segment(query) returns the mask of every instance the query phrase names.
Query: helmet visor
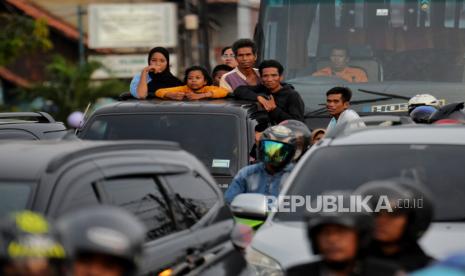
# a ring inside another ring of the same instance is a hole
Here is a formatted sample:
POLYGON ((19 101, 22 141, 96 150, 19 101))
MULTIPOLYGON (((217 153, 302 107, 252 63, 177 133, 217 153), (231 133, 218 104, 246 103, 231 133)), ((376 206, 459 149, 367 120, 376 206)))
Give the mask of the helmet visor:
POLYGON ((290 161, 294 154, 295 148, 291 145, 282 142, 270 140, 265 140, 261 142, 261 147, 260 149, 262 154, 263 162, 275 166, 280 166, 290 161))

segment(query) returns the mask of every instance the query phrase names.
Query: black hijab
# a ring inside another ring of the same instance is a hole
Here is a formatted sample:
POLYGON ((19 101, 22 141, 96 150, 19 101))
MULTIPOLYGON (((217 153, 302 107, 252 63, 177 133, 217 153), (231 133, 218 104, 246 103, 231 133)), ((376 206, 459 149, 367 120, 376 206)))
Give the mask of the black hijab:
POLYGON ((153 98, 155 91, 161 88, 166 88, 178 86, 182 86, 183 82, 181 81, 170 72, 169 56, 169 52, 165 48, 161 47, 156 47, 151 49, 148 56, 148 62, 150 65, 150 59, 154 53, 159 53, 163 55, 167 61, 167 65, 165 70, 160 73, 149 72, 149 77, 150 75, 151 81, 147 84, 148 92, 148 98, 153 98))

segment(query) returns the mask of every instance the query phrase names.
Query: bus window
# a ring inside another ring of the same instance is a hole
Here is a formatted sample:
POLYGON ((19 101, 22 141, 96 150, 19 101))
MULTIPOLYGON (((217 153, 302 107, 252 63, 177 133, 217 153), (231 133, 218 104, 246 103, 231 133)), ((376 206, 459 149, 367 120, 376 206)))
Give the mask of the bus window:
MULTIPOLYGON (((259 55, 263 59, 276 59, 285 66, 285 78, 302 94, 312 92, 312 96, 303 96, 308 109, 319 109, 319 104, 324 103, 324 92, 334 85, 346 85, 355 89, 367 87, 371 90, 390 91, 408 96, 423 93, 430 93, 448 102, 465 101, 464 91, 465 37, 465 2, 452 0, 419 0, 415 1, 399 0, 384 1, 374 0, 281 0, 262 0, 261 4, 259 25, 262 29, 263 38, 259 55), (348 50, 349 60, 346 66, 360 69, 367 73, 368 82, 356 84, 335 74, 328 76, 313 76, 315 72, 325 67, 337 69, 330 59, 331 47, 342 46, 348 50)), ((362 93, 354 95, 354 100, 366 100, 374 97, 362 93)), ((372 110, 365 106, 364 110, 372 110)))

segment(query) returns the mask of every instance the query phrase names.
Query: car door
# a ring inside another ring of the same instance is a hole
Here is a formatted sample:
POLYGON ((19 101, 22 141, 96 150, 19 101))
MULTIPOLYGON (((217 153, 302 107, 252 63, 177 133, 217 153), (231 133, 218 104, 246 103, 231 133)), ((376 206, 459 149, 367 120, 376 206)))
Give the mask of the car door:
POLYGON ((102 191, 98 189, 96 182, 104 177, 100 169, 92 162, 79 162, 81 163, 71 165, 48 174, 42 178, 37 192, 34 209, 35 210, 46 213, 48 216, 56 218, 76 209, 86 206, 97 205, 102 203, 102 191))
POLYGON ((179 223, 182 227, 191 228, 199 240, 202 248, 208 248, 216 245, 228 239, 232 223, 232 217, 227 206, 226 207, 222 198, 222 194, 218 189, 214 188, 215 183, 209 183, 199 174, 194 172, 172 175, 164 175, 162 179, 171 200, 177 206, 181 213, 176 217, 184 220, 179 223))
POLYGON ((220 210, 220 198, 221 194, 218 189, 212 187, 213 183, 207 183, 203 180, 204 185, 197 185, 195 178, 197 173, 182 165, 165 158, 163 163, 155 163, 153 159, 141 154, 127 156, 111 155, 100 158, 93 158, 92 162, 82 162, 78 165, 72 166, 57 174, 58 181, 52 197, 52 202, 48 212, 56 217, 78 208, 94 204, 108 204, 120 206, 135 214, 147 227, 146 243, 144 247, 146 255, 142 261, 141 274, 155 273, 184 259, 190 254, 201 248, 201 244, 206 244, 209 239, 207 234, 200 236, 194 234, 195 230, 214 221, 222 213, 230 216, 226 207, 220 210), (189 200, 189 207, 196 206, 192 209, 195 214, 189 212, 179 203, 175 203, 172 191, 167 190, 168 179, 177 179, 179 184, 201 190, 206 189, 208 192, 189 198, 183 193, 179 194, 189 200), (196 199, 203 200, 202 206, 197 204, 196 199))

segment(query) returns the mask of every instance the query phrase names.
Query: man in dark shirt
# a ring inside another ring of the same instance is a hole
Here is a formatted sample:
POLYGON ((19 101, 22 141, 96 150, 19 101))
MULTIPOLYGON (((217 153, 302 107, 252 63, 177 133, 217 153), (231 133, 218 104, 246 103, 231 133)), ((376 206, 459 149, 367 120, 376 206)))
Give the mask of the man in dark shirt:
POLYGON ((268 113, 271 123, 278 124, 282 121, 292 119, 303 121, 304 119, 304 103, 298 92, 295 91, 292 86, 282 83, 283 79, 283 74, 284 68, 278 61, 272 60, 264 60, 259 66, 259 72, 262 80, 262 84, 255 86, 239 86, 234 91, 234 96, 238 99, 258 101, 260 104, 268 113))

